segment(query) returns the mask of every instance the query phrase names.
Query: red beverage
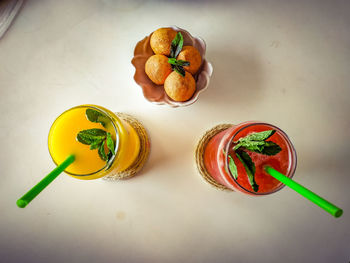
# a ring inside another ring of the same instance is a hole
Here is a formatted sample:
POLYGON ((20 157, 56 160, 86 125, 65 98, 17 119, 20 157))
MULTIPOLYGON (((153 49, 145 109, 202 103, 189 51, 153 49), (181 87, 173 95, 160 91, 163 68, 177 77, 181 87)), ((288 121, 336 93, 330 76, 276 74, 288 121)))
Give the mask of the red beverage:
POLYGON ((291 142, 286 134, 277 127, 267 123, 249 122, 245 122, 231 127, 215 135, 208 143, 204 152, 204 162, 207 170, 214 180, 232 190, 252 195, 264 195, 273 193, 281 189, 284 185, 265 172, 263 166, 268 165, 291 178, 295 172, 296 166, 296 152, 291 142), (266 155, 246 150, 246 151, 254 163, 256 168, 255 175, 255 180, 259 188, 257 192, 253 191, 252 187, 249 182, 247 173, 243 165, 233 150, 235 143, 240 139, 250 134, 274 129, 276 132, 267 140, 278 144, 282 150, 275 155, 266 155), (229 155, 232 157, 237 168, 237 179, 234 178, 229 168, 229 155))

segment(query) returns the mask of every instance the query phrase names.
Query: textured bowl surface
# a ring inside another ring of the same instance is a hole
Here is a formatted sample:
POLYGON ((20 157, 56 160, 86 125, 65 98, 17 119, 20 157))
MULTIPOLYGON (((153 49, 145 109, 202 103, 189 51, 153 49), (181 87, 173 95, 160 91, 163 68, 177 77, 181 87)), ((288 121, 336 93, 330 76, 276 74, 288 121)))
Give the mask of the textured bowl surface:
POLYGON ((163 85, 156 85, 149 79, 145 72, 145 64, 150 56, 154 55, 150 45, 150 35, 138 42, 135 48, 132 63, 135 68, 135 73, 134 78, 137 84, 142 88, 144 97, 150 102, 161 105, 164 104, 174 107, 183 106, 187 106, 194 103, 198 98, 200 93, 207 89, 211 75, 212 75, 213 69, 212 65, 205 59, 206 44, 202 39, 191 36, 190 33, 185 30, 174 26, 170 26, 175 30, 182 33, 184 40, 184 45, 191 45, 198 49, 202 58, 202 63, 200 68, 194 76, 196 83, 196 91, 190 99, 184 102, 177 102, 168 97, 164 90, 163 85))

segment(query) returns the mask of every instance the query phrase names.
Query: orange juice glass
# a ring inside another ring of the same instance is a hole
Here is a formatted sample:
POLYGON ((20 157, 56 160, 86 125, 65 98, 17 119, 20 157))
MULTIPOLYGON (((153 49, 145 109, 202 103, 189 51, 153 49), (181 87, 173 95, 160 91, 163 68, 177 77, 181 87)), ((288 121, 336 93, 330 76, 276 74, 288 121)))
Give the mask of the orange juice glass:
POLYGON ((51 127, 48 138, 48 148, 53 161, 57 165, 61 163, 71 154, 75 155, 75 162, 66 168, 65 172, 74 178, 86 180, 101 178, 107 175, 112 175, 123 171, 130 167, 139 155, 140 149, 140 139, 134 128, 127 122, 118 118, 116 114, 103 107, 95 105, 81 105, 70 109, 61 114, 54 122, 51 127), (115 154, 107 161, 103 161, 100 157, 97 150, 90 150, 90 146, 82 143, 77 140, 77 135, 80 131, 89 129, 101 129, 110 133, 114 143, 114 150, 115 154), (91 122, 86 115, 87 108, 93 110, 103 115, 106 121, 104 126, 100 123, 91 122))

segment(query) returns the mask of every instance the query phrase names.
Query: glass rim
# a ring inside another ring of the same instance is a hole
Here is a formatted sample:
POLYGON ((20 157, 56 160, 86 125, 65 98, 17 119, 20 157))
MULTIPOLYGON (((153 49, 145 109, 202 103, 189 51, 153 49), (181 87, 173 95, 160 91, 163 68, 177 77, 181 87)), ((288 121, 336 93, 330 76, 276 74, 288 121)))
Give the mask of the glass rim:
POLYGON ((243 123, 243 127, 239 128, 232 136, 230 136, 229 142, 226 144, 225 149, 225 169, 228 173, 230 177, 235 183, 237 187, 250 194, 257 195, 268 195, 276 192, 280 190, 285 187, 285 184, 281 183, 281 185, 274 189, 274 190, 262 193, 255 192, 244 187, 234 178, 230 170, 229 168, 228 170, 229 165, 229 161, 228 154, 230 146, 232 143, 235 137, 242 131, 247 128, 258 125, 266 125, 271 127, 280 133, 289 146, 288 149, 291 153, 292 161, 290 161, 289 170, 290 168, 289 174, 291 174, 287 177, 292 178, 294 176, 297 164, 297 157, 296 152, 294 146, 288 136, 283 130, 276 126, 268 123, 262 122, 253 122, 249 123, 249 121, 247 124, 243 123))
MULTIPOLYGON (((100 112, 104 114, 111 122, 115 132, 116 136, 115 154, 113 156, 103 167, 98 170, 97 171, 86 174, 77 174, 69 172, 65 170, 64 172, 72 176, 79 177, 83 177, 90 176, 98 174, 98 173, 109 169, 113 163, 117 155, 117 154, 119 147, 119 133, 117 128, 113 120, 108 112, 106 112, 102 106, 85 104, 87 105, 81 105, 70 108, 59 115, 54 121, 51 125, 49 132, 49 135, 50 135, 52 127, 59 118, 66 113, 74 109, 81 108, 91 108, 100 112)), ((51 159, 55 164, 57 166, 59 165, 54 159, 52 155, 50 149, 49 144, 48 142, 48 147, 51 159)), ((50 136, 48 136, 48 141, 50 137, 50 136)))

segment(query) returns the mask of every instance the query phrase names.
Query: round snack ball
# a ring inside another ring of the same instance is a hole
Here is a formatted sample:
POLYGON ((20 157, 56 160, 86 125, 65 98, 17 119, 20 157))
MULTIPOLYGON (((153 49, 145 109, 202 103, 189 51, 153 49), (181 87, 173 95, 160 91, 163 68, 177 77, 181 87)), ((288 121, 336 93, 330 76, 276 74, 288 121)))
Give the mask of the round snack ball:
POLYGON ((195 47, 191 46, 184 46, 182 50, 179 54, 177 58, 177 60, 184 60, 190 62, 190 65, 188 66, 184 66, 184 69, 194 75, 198 70, 201 65, 201 56, 199 52, 195 47))
POLYGON ((160 85, 164 84, 165 80, 172 70, 171 66, 168 62, 168 58, 166 56, 162 55, 152 55, 146 62, 145 67, 145 71, 148 77, 156 84, 160 85))
POLYGON ((176 31, 170 28, 160 28, 153 32, 150 39, 150 43, 151 47, 155 54, 160 54, 168 56, 170 55, 171 48, 171 44, 177 33, 176 31))
POLYGON ((184 77, 175 71, 173 71, 166 79, 164 84, 164 88, 166 93, 169 97, 175 101, 185 101, 191 98, 194 93, 196 88, 196 84, 194 79, 192 75, 190 73, 186 72, 184 77))

